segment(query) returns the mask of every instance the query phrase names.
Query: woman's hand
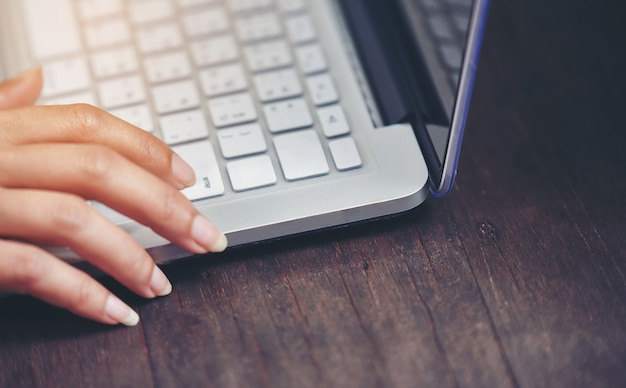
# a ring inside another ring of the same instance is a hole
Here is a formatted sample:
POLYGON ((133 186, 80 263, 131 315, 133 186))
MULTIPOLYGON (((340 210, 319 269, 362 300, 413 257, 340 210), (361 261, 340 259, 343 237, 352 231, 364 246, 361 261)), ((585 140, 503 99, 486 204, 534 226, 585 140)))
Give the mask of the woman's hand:
POLYGON ((132 238, 93 209, 86 200, 96 200, 150 227, 159 234, 192 253, 218 252, 226 248, 226 238, 192 206, 179 190, 195 183, 194 172, 181 158, 154 136, 94 107, 82 104, 63 106, 31 106, 37 99, 42 86, 41 72, 37 69, 0 84, 0 290, 29 294, 82 316, 104 323, 134 325, 139 319, 135 312, 91 277, 40 248, 41 244, 68 246, 85 259, 109 274, 146 299, 171 293, 171 284, 144 249, 132 238))

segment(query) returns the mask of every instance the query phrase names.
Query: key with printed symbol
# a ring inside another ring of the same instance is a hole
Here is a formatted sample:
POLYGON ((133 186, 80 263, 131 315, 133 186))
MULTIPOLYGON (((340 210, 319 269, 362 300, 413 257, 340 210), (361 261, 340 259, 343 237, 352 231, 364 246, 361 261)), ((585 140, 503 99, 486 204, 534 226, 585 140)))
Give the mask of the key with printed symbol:
POLYGON ((163 140, 167 145, 172 145, 208 137, 208 127, 202 112, 198 110, 194 110, 160 117, 161 130, 163 135, 163 140))
POLYGON ((144 60, 144 66, 146 70, 147 79, 152 83, 156 83, 174 80, 186 77, 191 74, 191 66, 186 54, 181 51, 179 52, 173 52, 150 57, 144 60))
POLYGON ((263 107, 265 117, 269 130, 275 133, 289 130, 309 127, 313 125, 313 120, 305 100, 300 98, 268 104, 263 107))
POLYGON ((297 45, 300 44, 309 42, 316 39, 317 34, 314 27, 313 23, 311 19, 308 15, 297 15, 287 19, 286 24, 287 32, 291 42, 297 45))
POLYGON ((222 153, 225 158, 231 158, 250 155, 267 151, 267 146, 262 129, 256 122, 251 124, 244 125, 218 130, 217 135, 222 153))
POLYGON ((302 90, 298 76, 293 69, 285 69, 256 75, 253 79, 259 99, 263 102, 268 102, 298 96, 302 94, 302 90))
POLYGON ((92 71, 96 78, 105 78, 133 72, 138 69, 138 61, 134 49, 130 46, 122 46, 96 52, 90 56, 92 71))
POLYGON ((232 61, 238 58, 238 50, 234 38, 228 34, 223 36, 215 37, 193 42, 190 44, 191 54, 195 64, 200 67, 215 65, 221 63, 232 61))
POLYGON ((214 126, 219 128, 237 124, 241 124, 252 121, 257 120, 257 113, 251 96, 247 93, 241 93, 224 97, 216 98, 209 100, 208 104, 214 126))
POLYGON ((156 111, 161 114, 170 113, 188 109, 198 107, 200 103, 199 93, 197 92, 195 83, 189 80, 174 82, 154 87, 152 90, 152 95, 154 100, 156 111))
POLYGON ((351 131, 347 121, 343 108, 339 105, 333 105, 318 109, 318 116, 322 126, 323 131, 326 137, 334 137, 347 134, 351 131))
POLYGON ((199 73, 201 86, 204 92, 207 97, 213 97, 230 93, 244 91, 247 87, 247 82, 242 64, 236 64, 213 67, 209 69, 203 70, 199 73))
POLYGON ((241 42, 251 42, 276 37, 282 33, 281 25, 276 14, 268 12, 259 14, 255 14, 240 18, 235 22, 236 31, 241 42))
POLYGON ((327 73, 317 75, 308 77, 307 82, 309 93, 315 105, 320 106, 337 102, 339 98, 338 94, 331 76, 327 73))
POLYGON ((292 64, 292 58, 287 43, 283 40, 276 40, 255 44, 244 48, 244 53, 247 63, 249 69, 254 72, 259 72, 269 70, 286 66, 292 64))
POLYGON ((182 35, 178 27, 175 23, 164 23, 146 27, 141 29, 136 32, 136 38, 139 49, 142 53, 146 54, 180 47, 183 43, 182 35))
POLYGON ((296 48, 296 56, 298 60, 299 65, 302 72, 308 75, 316 73, 323 71, 327 69, 327 65, 326 60, 321 48, 318 44, 311 44, 303 46, 296 48))
POLYGON ((133 75, 101 82, 98 86, 98 90, 101 104, 103 108, 115 108, 130 105, 144 101, 146 97, 144 90, 144 86, 141 77, 133 75))
POLYGON ((195 200, 219 196, 224 194, 224 185, 214 151, 211 142, 207 140, 203 140, 197 142, 189 143, 172 147, 172 149, 188 163, 194 169, 196 176, 196 182, 193 186, 186 188, 181 191, 189 200, 195 200))
POLYGON ((225 10, 219 6, 214 8, 196 10, 192 13, 188 13, 182 17, 183 27, 188 37, 196 37, 227 31, 230 25, 228 16, 225 10))

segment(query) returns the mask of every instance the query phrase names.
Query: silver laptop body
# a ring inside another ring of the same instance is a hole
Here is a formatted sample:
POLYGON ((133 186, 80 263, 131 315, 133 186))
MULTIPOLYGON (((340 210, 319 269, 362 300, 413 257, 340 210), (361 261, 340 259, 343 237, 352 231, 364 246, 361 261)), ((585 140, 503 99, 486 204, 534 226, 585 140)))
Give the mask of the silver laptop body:
MULTIPOLYGON (((407 211, 422 203, 429 195, 443 196, 452 188, 487 9, 487 0, 405 0, 389 1, 321 0, 0 0, 0 79, 11 77, 37 64, 43 64, 45 82, 41 104, 84 102, 99 106, 159 136, 197 167, 198 186, 185 191, 198 209, 227 234, 231 247, 407 211), (144 87, 139 97, 126 98, 114 87, 144 87), (232 139, 254 137, 262 145, 233 146, 232 139), (182 134, 169 131, 186 120, 194 123, 182 134), (171 96, 188 89, 193 97, 170 101, 171 96), (312 160, 299 165, 294 154, 302 154, 312 160), (282 111, 298 112, 287 119, 278 116, 282 111)), ((190 255, 145 227, 95 202, 94 206, 138 240, 159 263, 190 255)), ((70 261, 78 259, 69 249, 51 248, 54 253, 70 261)))

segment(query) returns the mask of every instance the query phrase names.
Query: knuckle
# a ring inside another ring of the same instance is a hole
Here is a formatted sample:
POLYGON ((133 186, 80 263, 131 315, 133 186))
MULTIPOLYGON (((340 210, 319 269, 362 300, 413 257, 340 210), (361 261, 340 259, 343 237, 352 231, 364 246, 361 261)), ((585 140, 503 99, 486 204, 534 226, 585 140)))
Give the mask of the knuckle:
POLYGON ((133 281, 138 282, 143 285, 149 285, 151 279, 154 263, 153 261, 147 258, 143 255, 134 255, 133 259, 128 261, 125 266, 127 273, 132 274, 133 281))
POLYGON ((93 145, 83 150, 83 154, 81 155, 79 167, 86 179, 97 181, 106 179, 110 174, 114 172, 119 161, 119 155, 114 151, 102 146, 93 145))
POLYGON ((94 281, 88 276, 86 274, 80 273, 74 292, 72 294, 72 298, 66 307, 75 306, 85 306, 93 301, 98 292, 94 281))
POLYGON ((168 223, 169 222, 173 221, 180 215, 182 210, 180 205, 180 197, 182 194, 172 188, 167 187, 165 191, 162 194, 160 199, 159 214, 161 221, 168 223))
POLYGON ((11 281, 15 286, 17 292, 24 293, 35 288, 37 283, 41 281, 45 276, 45 268, 42 263, 41 253, 35 248, 27 246, 23 246, 15 253, 16 265, 12 266, 11 277, 11 281))
POLYGON ((91 138, 97 135, 102 129, 102 119, 103 111, 93 106, 86 104, 81 103, 77 104, 68 105, 67 109, 70 110, 68 117, 72 119, 73 129, 80 138, 91 138))
POLYGON ((71 195, 65 195, 59 198, 56 202, 52 204, 48 214, 48 219, 52 230, 60 231, 65 234, 78 232, 89 220, 91 210, 87 204, 86 201, 79 197, 71 195))

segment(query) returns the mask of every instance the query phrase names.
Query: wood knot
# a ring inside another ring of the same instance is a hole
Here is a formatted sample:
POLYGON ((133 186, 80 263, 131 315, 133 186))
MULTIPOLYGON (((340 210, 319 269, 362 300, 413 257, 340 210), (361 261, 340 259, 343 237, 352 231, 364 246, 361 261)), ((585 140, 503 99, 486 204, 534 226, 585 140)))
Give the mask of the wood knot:
POLYGON ((491 224, 487 222, 484 222, 479 225, 479 229, 482 234, 490 238, 496 239, 497 235, 497 231, 495 227, 491 224))

